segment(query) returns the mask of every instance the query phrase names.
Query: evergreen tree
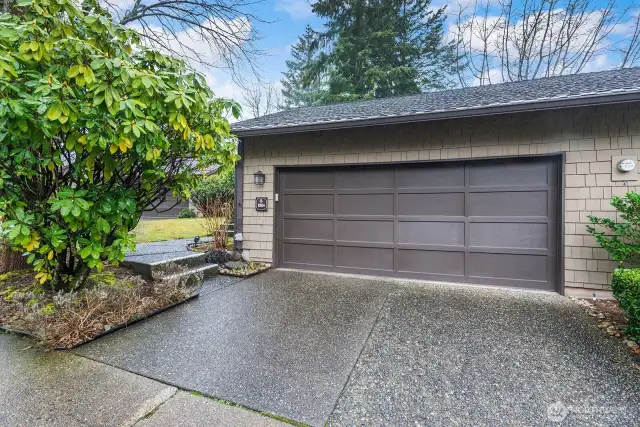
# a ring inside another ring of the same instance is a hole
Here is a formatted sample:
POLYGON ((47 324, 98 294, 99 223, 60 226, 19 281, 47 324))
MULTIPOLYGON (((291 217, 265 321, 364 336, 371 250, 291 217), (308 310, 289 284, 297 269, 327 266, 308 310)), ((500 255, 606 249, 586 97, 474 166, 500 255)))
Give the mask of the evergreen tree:
POLYGON ((325 32, 318 34, 312 45, 312 55, 303 71, 303 82, 309 86, 315 81, 326 78, 327 90, 316 103, 324 103, 419 93, 425 90, 445 88, 452 84, 450 77, 457 71, 456 65, 455 44, 446 42, 444 35, 445 8, 431 9, 431 0, 319 0, 313 6, 313 11, 319 16, 327 20, 325 32))
POLYGON ((303 82, 303 75, 308 65, 312 62, 314 54, 314 44, 317 38, 316 34, 309 25, 307 25, 304 34, 298 38, 297 43, 292 46, 291 52, 293 59, 286 61, 287 70, 283 73, 284 77, 281 79, 283 103, 280 107, 285 109, 311 105, 315 103, 322 95, 323 91, 320 86, 320 78, 306 85, 303 82))

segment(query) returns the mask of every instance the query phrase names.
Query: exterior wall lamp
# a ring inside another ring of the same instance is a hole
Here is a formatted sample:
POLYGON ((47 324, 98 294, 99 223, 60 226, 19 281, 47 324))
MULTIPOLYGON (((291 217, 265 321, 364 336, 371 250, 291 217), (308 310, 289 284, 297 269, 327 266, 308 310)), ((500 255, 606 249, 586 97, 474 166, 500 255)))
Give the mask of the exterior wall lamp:
POLYGON ((257 185, 264 185, 265 181, 265 175, 263 172, 259 171, 258 171, 254 173, 254 184, 257 185))

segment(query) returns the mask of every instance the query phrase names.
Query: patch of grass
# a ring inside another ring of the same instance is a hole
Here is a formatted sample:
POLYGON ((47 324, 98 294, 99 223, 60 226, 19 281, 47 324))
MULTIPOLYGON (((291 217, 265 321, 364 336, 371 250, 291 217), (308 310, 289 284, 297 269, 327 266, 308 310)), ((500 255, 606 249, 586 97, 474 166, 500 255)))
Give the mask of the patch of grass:
POLYGON ((154 242, 179 239, 188 238, 192 238, 197 235, 202 237, 206 234, 204 226, 204 219, 200 218, 185 218, 183 219, 170 219, 148 220, 141 221, 136 228, 132 231, 136 236, 136 242, 141 243, 154 242))
POLYGON ((293 420, 290 419, 285 417, 273 414, 269 412, 261 412, 261 414, 270 418, 289 424, 298 427, 309 427, 309 425, 304 423, 293 420))
POLYGON ((256 410, 241 404, 226 400, 207 395, 193 390, 189 390, 183 389, 183 391, 188 391, 191 395, 204 398, 209 399, 223 405, 240 408, 244 410, 262 415, 297 427, 309 427, 309 425, 301 422, 297 421, 265 411, 258 411, 256 410))

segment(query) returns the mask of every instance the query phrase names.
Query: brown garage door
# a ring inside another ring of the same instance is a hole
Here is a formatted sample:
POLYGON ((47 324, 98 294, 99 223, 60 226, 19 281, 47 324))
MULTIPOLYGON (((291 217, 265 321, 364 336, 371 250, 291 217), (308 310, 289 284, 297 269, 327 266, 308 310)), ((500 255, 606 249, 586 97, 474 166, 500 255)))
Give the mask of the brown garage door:
POLYGON ((558 235, 559 162, 553 158, 533 157, 519 159, 391 165, 280 169, 278 181, 277 263, 283 267, 473 283, 556 290, 559 275, 557 239, 558 235))

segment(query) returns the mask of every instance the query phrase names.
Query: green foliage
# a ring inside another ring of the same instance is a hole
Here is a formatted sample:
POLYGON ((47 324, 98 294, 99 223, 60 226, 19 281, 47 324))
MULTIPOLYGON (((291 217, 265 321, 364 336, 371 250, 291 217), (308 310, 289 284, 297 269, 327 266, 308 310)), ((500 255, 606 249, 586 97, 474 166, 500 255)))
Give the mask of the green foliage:
POLYGON ((627 315, 629 324, 625 332, 637 341, 640 341, 640 269, 634 268, 618 268, 613 272, 612 283, 612 291, 617 300, 620 302, 620 307, 627 315))
POLYGON ((280 107, 287 109, 294 108, 316 104, 326 94, 320 83, 316 81, 309 84, 305 84, 304 79, 304 72, 314 59, 313 48, 317 35, 308 24, 304 33, 292 47, 291 50, 292 59, 286 61, 287 70, 283 74, 281 81, 282 87, 282 95, 285 102, 280 107))
POLYGON ((0 226, 0 236, 24 253, 41 283, 50 283, 55 289, 73 289, 83 285, 91 268, 102 269, 105 262, 116 264, 122 261, 127 250, 135 248, 133 230, 147 206, 160 202, 170 193, 186 199, 196 180, 194 172, 216 163, 227 168, 236 160, 234 140, 230 137, 227 110, 237 116, 240 108, 233 102, 215 98, 202 75, 189 70, 183 62, 139 45, 137 33, 113 23, 109 15, 93 1, 77 2, 70 0, 20 0, 15 3, 14 14, 0 14, 0 216, 5 220, 0 226))
POLYGON ((196 206, 200 206, 206 204, 211 200, 217 200, 225 202, 233 202, 235 198, 235 172, 231 171, 226 173, 220 173, 213 176, 202 179, 194 189, 192 192, 191 200, 196 206))
POLYGON ((185 208, 181 210, 178 216, 178 218, 182 219, 195 218, 197 217, 196 213, 193 209, 189 208, 185 208))
POLYGON ((600 218, 593 216, 589 216, 589 219, 594 226, 587 226, 587 230, 610 255, 612 259, 629 266, 636 266, 640 265, 640 194, 633 192, 629 192, 623 197, 614 196, 611 201, 611 205, 617 210, 622 221, 618 221, 608 218, 600 218))
POLYGON ((326 91, 318 98, 317 103, 327 103, 421 93, 425 90, 446 88, 453 84, 450 77, 458 70, 455 42, 447 42, 445 38, 444 25, 446 19, 445 8, 433 8, 430 0, 377 0, 373 1, 357 0, 320 0, 313 4, 313 12, 325 20, 325 31, 316 35, 313 41, 307 43, 310 47, 311 60, 306 61, 303 72, 303 82, 306 87, 312 87, 320 82, 325 82, 326 91))

